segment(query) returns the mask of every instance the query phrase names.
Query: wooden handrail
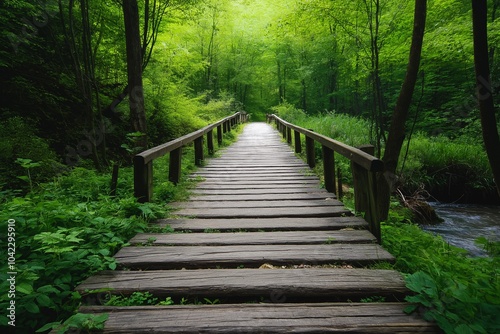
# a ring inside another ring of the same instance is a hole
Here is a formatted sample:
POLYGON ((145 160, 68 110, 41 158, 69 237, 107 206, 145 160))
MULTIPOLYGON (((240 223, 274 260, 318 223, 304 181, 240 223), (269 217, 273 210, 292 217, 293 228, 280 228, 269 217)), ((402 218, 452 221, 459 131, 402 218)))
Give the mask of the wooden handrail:
POLYGON ((181 166, 182 148, 187 145, 194 142, 195 150, 195 164, 200 166, 204 160, 203 151, 203 136, 207 134, 207 146, 210 154, 214 153, 213 138, 213 129, 217 128, 217 140, 219 145, 222 145, 223 133, 230 132, 232 126, 247 121, 248 117, 247 113, 238 112, 215 123, 209 125, 203 128, 168 142, 142 152, 134 156, 134 196, 141 202, 147 202, 151 201, 153 193, 153 161, 158 158, 170 153, 169 180, 176 185, 180 180, 181 172, 181 166))
MULTIPOLYGON (((335 167, 335 151, 351 161, 351 168, 353 175, 353 184, 355 196, 355 212, 365 212, 365 219, 369 224, 370 231, 374 234, 380 244, 381 238, 380 221, 378 212, 377 179, 377 173, 384 173, 384 162, 373 156, 373 146, 368 145, 358 148, 353 147, 328 137, 290 123, 273 114, 267 116, 267 120, 270 124, 274 119, 277 129, 290 145, 292 142, 292 129, 294 134, 295 153, 302 153, 300 135, 305 135, 307 164, 313 169, 316 163, 314 142, 319 142, 322 146, 322 155, 325 187, 327 191, 332 192, 337 194, 342 193, 341 189, 336 188, 335 167)), ((337 179, 337 186, 341 188, 341 182, 337 179)))

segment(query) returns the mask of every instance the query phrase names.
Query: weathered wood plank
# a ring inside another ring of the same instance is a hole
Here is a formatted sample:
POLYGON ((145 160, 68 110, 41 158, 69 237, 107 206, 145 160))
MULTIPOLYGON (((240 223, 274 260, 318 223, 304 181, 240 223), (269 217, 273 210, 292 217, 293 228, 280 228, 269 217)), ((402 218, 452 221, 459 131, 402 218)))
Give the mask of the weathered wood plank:
POLYGON ((230 219, 226 220, 222 219, 161 219, 156 222, 157 227, 164 227, 169 226, 176 230, 189 230, 195 232, 202 232, 207 229, 223 231, 235 231, 239 230, 248 231, 298 231, 329 230, 337 230, 345 228, 365 228, 369 225, 366 221, 359 217, 352 216, 352 217, 309 218, 305 219, 301 218, 286 218, 264 219, 230 219))
POLYGON ((202 208, 198 209, 194 208, 187 208, 178 210, 173 213, 178 216, 185 216, 197 218, 225 218, 229 219, 240 218, 274 218, 297 217, 307 218, 310 217, 335 217, 352 214, 349 210, 342 206, 317 206, 313 207, 263 207, 256 210, 252 208, 202 208))
POLYGON ((236 169, 230 169, 226 167, 220 167, 209 165, 202 168, 198 169, 198 173, 217 173, 223 171, 229 173, 242 174, 251 173, 274 172, 287 172, 310 173, 310 169, 307 167, 276 166, 259 167, 254 165, 240 168, 236 169))
POLYGON ((325 301, 328 297, 333 300, 371 296, 397 297, 401 298, 409 292, 400 273, 390 270, 346 269, 330 269, 315 268, 311 269, 216 269, 161 271, 105 271, 89 278, 79 285, 76 290, 83 293, 87 290, 110 289, 113 294, 129 295, 136 291, 149 292, 157 296, 185 297, 190 296, 215 296, 219 298, 229 297, 231 298, 268 296, 272 293, 279 292, 281 296, 288 298, 303 296, 307 298, 318 297, 325 301))
POLYGON ((219 201, 215 202, 211 201, 201 201, 177 202, 169 204, 170 207, 188 209, 194 208, 199 209, 207 208, 205 209, 226 208, 230 207, 234 209, 239 208, 262 208, 303 207, 344 206, 343 202, 333 199, 323 199, 321 200, 300 200, 256 201, 219 201))
POLYGON ((263 232, 211 233, 177 233, 173 234, 151 233, 144 233, 138 234, 129 241, 130 245, 143 244, 147 244, 157 246, 164 246, 168 245, 177 246, 194 246, 203 245, 207 246, 232 245, 260 245, 281 244, 285 245, 306 244, 358 243, 365 243, 376 242, 376 238, 369 232, 365 230, 344 230, 342 231, 305 231, 263 232))
POLYGON ((314 176, 307 176, 299 174, 300 173, 294 174, 288 174, 288 175, 276 173, 269 174, 265 174, 257 175, 258 174, 243 175, 221 174, 213 177, 209 176, 199 176, 206 179, 216 179, 230 181, 230 180, 253 181, 276 180, 278 181, 283 180, 313 180, 318 181, 318 178, 314 176))
POLYGON ((286 164, 277 163, 272 161, 268 164, 254 162, 254 163, 249 162, 247 163, 219 163, 206 166, 204 170, 208 172, 214 170, 224 169, 233 170, 244 170, 255 169, 260 172, 260 169, 267 168, 270 172, 274 168, 283 168, 287 167, 290 168, 294 168, 296 172, 302 172, 306 170, 310 170, 308 166, 302 163, 298 163, 290 162, 286 164))
POLYGON ((310 179, 310 180, 306 179, 288 180, 274 180, 270 181, 262 180, 250 180, 240 179, 242 180, 235 179, 237 180, 231 179, 229 183, 227 180, 215 179, 206 179, 197 185, 198 188, 208 185, 210 186, 212 185, 223 186, 228 185, 250 185, 248 186, 257 185, 270 185, 276 187, 280 187, 286 185, 298 185, 319 186, 319 180, 310 179))
POLYGON ((231 246, 199 246, 195 247, 187 246, 165 247, 152 246, 136 247, 123 247, 115 256, 117 263, 124 267, 140 269, 206 268, 213 268, 217 266, 232 267, 243 265, 250 267, 258 267, 265 263, 276 265, 307 264, 325 264, 341 262, 359 266, 385 261, 392 262, 395 258, 377 244, 331 244, 329 245, 296 245, 288 247, 281 245, 253 245, 231 246))
POLYGON ((263 194, 267 195, 272 194, 280 194, 280 196, 276 196, 276 199, 280 199, 282 194, 289 194, 320 193, 325 195, 326 197, 328 193, 323 189, 318 188, 300 187, 296 188, 270 189, 266 189, 234 190, 224 190, 226 189, 214 190, 195 189, 191 192, 195 195, 201 194, 208 195, 236 195, 263 194))
POLYGON ((249 195, 244 194, 232 195, 222 195, 218 194, 212 195, 196 194, 191 197, 189 201, 268 201, 291 200, 322 200, 331 198, 332 199, 336 198, 335 194, 322 192, 318 192, 314 193, 293 193, 285 194, 287 193, 275 194, 267 194, 265 193, 249 195))
POLYGON ((319 189, 319 182, 311 183, 306 180, 303 182, 306 182, 302 184, 302 181, 298 181, 294 180, 289 183, 276 183, 273 181, 271 181, 267 184, 253 184, 248 182, 245 184, 233 184, 233 180, 231 180, 224 183, 205 183, 197 185, 195 189, 202 190, 207 190, 218 189, 222 188, 226 190, 255 189, 269 189, 271 190, 277 188, 296 188, 302 185, 310 187, 317 185, 319 189))
POLYGON ((178 306, 158 307, 153 306, 133 307, 83 307, 78 310, 82 313, 108 313, 109 317, 105 324, 103 332, 108 334, 129 333, 269 333, 273 334, 304 333, 400 333, 440 333, 435 324, 427 322, 416 315, 407 315, 402 311, 409 304, 403 303, 318 303, 314 304, 251 304, 229 305, 178 306))

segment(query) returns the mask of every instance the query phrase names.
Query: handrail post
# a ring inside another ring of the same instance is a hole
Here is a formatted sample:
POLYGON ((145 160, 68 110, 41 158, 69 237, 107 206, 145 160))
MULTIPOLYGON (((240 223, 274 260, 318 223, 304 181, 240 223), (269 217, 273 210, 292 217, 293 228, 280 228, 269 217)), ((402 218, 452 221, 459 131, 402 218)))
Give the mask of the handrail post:
POLYGON ((213 155, 215 151, 214 152, 213 134, 213 130, 211 130, 207 132, 207 143, 208 153, 211 155, 213 155))
POLYGON ((294 130, 294 135, 295 149, 295 153, 301 153, 302 151, 301 143, 300 132, 299 132, 296 130, 294 130))
POLYGON ((329 192, 336 193, 335 178, 335 166, 334 151, 326 146, 322 145, 323 168, 325 188, 329 192))
MULTIPOLYGON (((378 216, 377 204, 376 199, 377 194, 376 183, 376 173, 369 171, 355 163, 352 161, 351 166, 353 178, 355 209, 356 212, 365 212, 365 219, 369 224, 370 231, 377 239, 380 244, 381 242, 381 237, 380 222, 378 216)), ((372 155, 374 154, 374 145, 365 145, 358 148, 362 151, 372 155)))
POLYGON ((338 168, 337 171, 337 192, 336 194, 338 199, 341 200, 342 200, 343 196, 343 190, 342 173, 340 168, 338 168))
POLYGON ((195 165, 197 166, 201 166, 203 162, 204 158, 203 145, 203 136, 194 140, 195 156, 195 165))
POLYGON ((366 220, 367 220, 370 226, 370 230, 377 239, 378 243, 381 244, 381 231, 379 215, 377 205, 377 192, 378 194, 377 188, 376 173, 374 172, 367 171, 368 175, 368 208, 366 216, 366 220))
POLYGON ((144 157, 137 155, 133 158, 134 168, 134 195, 140 203, 150 202, 152 197, 152 182, 153 178, 152 175, 153 171, 153 167, 152 160, 145 164, 144 157))
POLYGON ((306 135, 306 152, 307 164, 308 164, 310 168, 314 168, 316 166, 315 157, 315 146, 314 139, 313 139, 306 135))
POLYGON ((291 136, 292 138, 291 132, 291 128, 287 127, 287 143, 290 144, 291 144, 292 139, 291 136))
POLYGON ((219 147, 222 145, 223 139, 222 125, 218 125, 217 128, 217 140, 219 147))
POLYGON ((182 147, 180 147, 170 152, 169 171, 169 181, 176 185, 180 182, 181 173, 182 153, 182 147))

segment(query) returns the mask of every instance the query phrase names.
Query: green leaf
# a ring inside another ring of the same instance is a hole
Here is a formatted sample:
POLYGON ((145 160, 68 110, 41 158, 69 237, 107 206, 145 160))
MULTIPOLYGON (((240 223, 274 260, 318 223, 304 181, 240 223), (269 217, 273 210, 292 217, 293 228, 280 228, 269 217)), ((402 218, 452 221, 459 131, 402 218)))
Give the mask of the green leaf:
POLYGON ((474 331, 465 324, 458 325, 460 326, 455 327, 454 332, 457 334, 474 334, 474 331))
POLYGON ((111 252, 107 249, 100 249, 98 252, 104 256, 108 256, 110 253, 111 252))
POLYGON ((34 292, 32 285, 28 283, 24 282, 17 284, 16 289, 17 292, 23 293, 27 295, 28 295, 34 292))
POLYGON ((39 305, 39 306, 44 307, 49 307, 53 305, 52 301, 51 300, 48 296, 41 294, 37 296, 36 299, 39 305))
POLYGON ((41 313, 40 312, 40 310, 38 306, 33 302, 29 302, 25 304, 24 305, 25 309, 29 312, 35 314, 41 313))
POLYGON ((434 279, 424 272, 418 271, 413 274, 408 276, 406 280, 406 286, 411 290, 418 293, 425 293, 432 297, 437 297, 437 287, 435 283, 434 279))
POLYGON ((51 322, 46 324, 37 330, 36 329, 36 333, 40 333, 59 327, 61 324, 61 322, 51 322))
POLYGON ((37 292, 45 294, 54 293, 60 293, 58 292, 60 291, 51 285, 44 285, 46 286, 39 287, 37 290, 37 292))
POLYGON ((414 305, 410 305, 405 307, 403 311, 407 314, 410 314, 414 312, 418 309, 419 306, 415 304, 414 305))

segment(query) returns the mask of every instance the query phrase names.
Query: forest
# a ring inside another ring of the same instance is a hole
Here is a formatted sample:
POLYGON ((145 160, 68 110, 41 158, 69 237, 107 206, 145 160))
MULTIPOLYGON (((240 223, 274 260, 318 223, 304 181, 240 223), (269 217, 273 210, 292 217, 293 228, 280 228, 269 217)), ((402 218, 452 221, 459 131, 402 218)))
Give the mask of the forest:
MULTIPOLYGON (((378 158, 384 155, 392 117, 406 75, 414 25, 415 1, 397 0, 252 0, 5 0, 0 3, 0 204, 1 230, 5 235, 10 219, 17 223, 17 300, 19 325, 28 332, 62 322, 74 313, 83 298, 71 290, 87 276, 100 270, 117 268, 112 256, 135 232, 147 230, 147 222, 167 213, 164 203, 186 196, 190 184, 186 181, 178 187, 159 180, 154 203, 139 204, 133 197, 132 160, 133 154, 184 135, 238 111, 248 112, 251 121, 265 121, 266 114, 275 113, 289 121, 352 145, 374 144, 378 158), (121 167, 116 194, 109 194, 112 166, 121 167)), ((412 102, 409 106, 405 137, 396 169, 397 187, 404 195, 450 202, 498 204, 500 200, 483 140, 475 65, 471 0, 427 0, 425 31, 412 102)), ((492 256, 452 268, 462 260, 459 250, 454 261, 447 252, 438 255, 449 272, 433 277, 455 302, 446 313, 433 295, 423 305, 439 304, 433 316, 448 333, 450 328, 469 328, 462 333, 485 333, 499 327, 493 316, 499 307, 498 252, 487 240, 492 256), (463 295, 454 295, 446 280, 456 274, 463 295)), ((492 93, 494 127, 500 130, 500 49, 500 0, 488 0, 486 13, 490 80, 481 82, 492 93)), ((411 220, 405 211, 390 211, 384 233, 388 233, 387 246, 398 250, 397 240, 404 234, 423 248, 444 246, 437 241, 424 238, 404 222, 411 220)), ((410 275, 431 266, 427 255, 402 254, 399 270, 410 275)), ((7 306, 7 271, 2 268, 0 306, 7 306)), ((75 316, 65 325, 69 327, 94 321, 75 316)), ((186 173, 194 168, 192 161, 184 166, 186 173)), ((2 236, 2 256, 8 257, 2 236)), ((5 326, 8 320, 1 318, 0 326, 5 326)))
MULTIPOLYGON (((252 120, 260 120, 276 106, 291 106, 310 116, 335 113, 367 120, 369 125, 366 141, 375 145, 380 157, 387 134, 392 113, 405 75, 413 23, 413 1, 355 1, 347 3, 333 1, 187 1, 171 0, 139 2, 141 65, 149 146, 160 144, 235 111, 244 110, 252 115, 252 120)), ((121 1, 9 1, 1 5, 2 46, 0 67, 3 88, 1 92, 2 144, 0 183, 4 189, 26 188, 29 184, 17 177, 25 173, 19 158, 41 164, 33 175, 34 181, 46 180, 70 167, 81 166, 103 170, 113 163, 130 163, 128 147, 139 147, 141 127, 134 123, 134 112, 129 106, 124 18, 121 1)), ((470 160, 482 164, 481 131, 475 88, 471 10, 469 1, 435 0, 428 3, 427 18, 421 63, 408 123, 408 134, 433 140, 478 145, 470 160)), ((444 166, 413 167, 409 183, 425 183, 428 189, 437 186, 446 177, 459 179, 455 184, 463 184, 462 174, 478 175, 461 190, 465 201, 498 201, 488 167, 475 172, 466 166, 470 161, 460 162, 450 158, 445 173, 430 181, 412 175, 425 173, 433 175, 444 166)), ((488 6, 488 35, 492 90, 498 89, 499 65, 496 47, 499 43, 498 1, 489 1, 488 6)), ((450 201, 458 198, 447 198, 442 189, 435 189, 435 193, 450 201)), ((494 98, 498 110, 498 93, 494 98)))

